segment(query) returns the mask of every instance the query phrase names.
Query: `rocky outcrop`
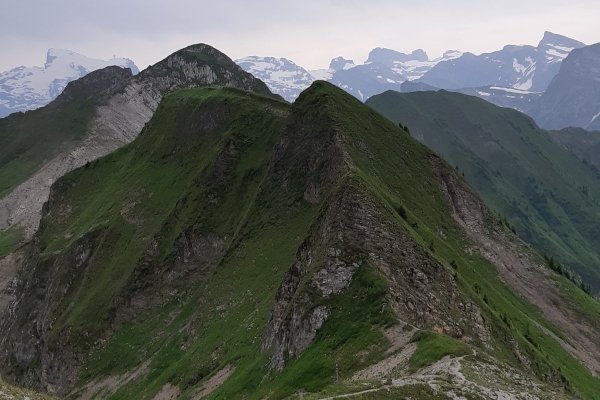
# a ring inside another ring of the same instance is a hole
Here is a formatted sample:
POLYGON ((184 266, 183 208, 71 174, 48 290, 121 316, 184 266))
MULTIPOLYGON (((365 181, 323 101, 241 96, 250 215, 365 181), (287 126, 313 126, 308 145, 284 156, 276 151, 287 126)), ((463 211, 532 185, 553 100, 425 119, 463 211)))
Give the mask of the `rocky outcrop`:
MULTIPOLYGON (((287 181, 300 180, 305 191, 303 197, 307 202, 323 204, 318 220, 313 224, 309 236, 298 249, 295 261, 285 275, 277 293, 262 343, 262 350, 270 355, 270 367, 282 371, 287 360, 297 357, 311 344, 317 332, 331 315, 330 299, 350 286, 358 269, 362 267, 375 269, 386 278, 389 285, 389 304, 401 320, 423 329, 432 329, 476 343, 488 343, 490 338, 477 306, 462 298, 451 272, 430 253, 414 240, 403 224, 399 223, 389 208, 374 198, 365 183, 352 176, 353 162, 348 149, 349 136, 342 122, 330 119, 338 113, 326 111, 331 104, 325 95, 320 107, 307 114, 292 113, 286 134, 281 141, 275 164, 272 168, 278 178, 272 184, 280 190, 288 190, 287 181), (309 121, 325 119, 329 121, 314 126, 309 121), (329 125, 336 129, 323 129, 329 125)), ((301 107, 306 99, 301 95, 296 104, 301 107)), ((364 151, 373 156, 363 143, 364 151)))
POLYGON ((399 225, 389 222, 394 219, 383 206, 372 200, 360 182, 350 180, 330 199, 322 220, 313 228, 309 239, 300 248, 295 262, 287 273, 279 289, 263 341, 263 351, 270 351, 270 367, 282 371, 287 360, 297 357, 310 345, 316 334, 330 315, 329 298, 340 293, 350 285, 354 274, 363 264, 375 267, 389 279, 389 302, 400 319, 422 329, 433 329, 458 338, 469 339, 478 343, 486 343, 490 340, 477 306, 462 299, 451 273, 438 261, 413 240, 409 233, 399 225))

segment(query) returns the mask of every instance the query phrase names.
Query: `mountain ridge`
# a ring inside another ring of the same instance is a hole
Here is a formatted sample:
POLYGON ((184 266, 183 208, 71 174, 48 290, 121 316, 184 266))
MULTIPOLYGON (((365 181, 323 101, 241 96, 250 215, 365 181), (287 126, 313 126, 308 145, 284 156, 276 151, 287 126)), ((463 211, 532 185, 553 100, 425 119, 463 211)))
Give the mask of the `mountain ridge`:
POLYGON ((4 180, 10 185, 3 188, 3 195, 0 199, 0 229, 4 231, 12 227, 22 229, 26 238, 31 237, 39 221, 42 204, 47 198, 50 186, 57 178, 65 173, 112 151, 133 140, 150 118, 164 95, 176 90, 201 86, 229 86, 238 87, 272 96, 265 84, 243 71, 229 58, 208 45, 200 44, 186 47, 136 75, 125 78, 113 73, 114 69, 96 71, 81 80, 69 83, 65 93, 47 107, 24 114, 0 120, 0 132, 7 146, 0 173, 11 178, 4 180), (72 126, 60 135, 49 139, 53 147, 46 149, 37 134, 44 131, 39 124, 47 124, 46 115, 54 119, 49 125, 54 126, 66 120, 74 122, 72 126), (87 82, 92 82, 96 75, 111 88, 93 101, 79 89, 87 82), (23 154, 18 150, 12 151, 9 142, 18 149, 22 142, 33 143, 23 154), (68 94, 71 88, 84 97, 71 101, 71 107, 66 105, 73 98, 68 94), (60 113, 66 106, 74 115, 67 119, 60 113), (55 151, 50 159, 48 151, 55 151))
POLYGON ((317 81, 292 104, 231 88, 183 90, 167 95, 135 141, 56 180, 38 232, 25 250, 26 261, 15 283, 11 311, 0 316, 3 377, 71 397, 154 398, 158 395, 222 398, 297 398, 356 393, 370 387, 375 396, 451 399, 450 394, 506 396, 522 384, 533 398, 597 397, 600 381, 593 376, 598 330, 588 315, 571 325, 553 325, 562 318, 571 322, 577 305, 584 304, 590 316, 600 313, 600 307, 588 297, 579 298, 576 286, 543 265, 542 258, 525 245, 485 206, 460 173, 389 120, 332 84, 317 81), (469 366, 484 376, 497 376, 493 388, 481 383, 455 386, 446 372, 469 366), (531 304, 523 281, 540 281, 539 307, 531 304), (380 378, 369 369, 382 361, 391 365, 380 378), (548 304, 561 311, 551 317, 548 304), (512 371, 510 377, 503 377, 498 370, 512 371))

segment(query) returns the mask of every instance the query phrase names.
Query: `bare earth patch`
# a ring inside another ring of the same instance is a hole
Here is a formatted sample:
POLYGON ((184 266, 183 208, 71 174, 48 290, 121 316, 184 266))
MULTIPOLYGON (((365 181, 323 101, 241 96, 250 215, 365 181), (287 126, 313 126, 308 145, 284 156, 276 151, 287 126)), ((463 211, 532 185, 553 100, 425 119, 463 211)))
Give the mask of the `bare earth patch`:
POLYGON ((150 364, 153 359, 149 359, 137 368, 120 376, 110 376, 102 380, 96 380, 89 382, 80 389, 76 390, 72 393, 79 400, 91 400, 96 395, 101 393, 102 394, 99 398, 106 398, 115 393, 119 388, 136 379, 148 373, 150 364))
POLYGON ((207 381, 203 385, 198 394, 193 397, 193 400, 199 400, 209 395, 222 384, 232 375, 235 370, 235 367, 228 365, 219 371, 212 377, 207 381))
POLYGON ((408 366, 408 362, 410 358, 416 350, 418 346, 418 343, 410 343, 403 348, 400 352, 385 359, 376 364, 356 373, 355 374, 352 379, 355 380, 383 379, 389 377, 393 371, 399 368, 404 369, 408 366))
POLYGON ((179 389, 177 386, 173 386, 169 383, 168 383, 163 386, 163 387, 159 393, 152 399, 155 400, 175 400, 179 394, 179 389))

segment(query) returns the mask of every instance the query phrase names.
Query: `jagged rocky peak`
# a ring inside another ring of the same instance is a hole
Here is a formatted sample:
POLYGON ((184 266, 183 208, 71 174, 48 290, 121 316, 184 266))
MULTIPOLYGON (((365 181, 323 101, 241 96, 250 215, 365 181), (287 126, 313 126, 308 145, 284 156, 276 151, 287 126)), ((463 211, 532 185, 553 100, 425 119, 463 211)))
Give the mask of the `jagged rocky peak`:
POLYGON ((544 54, 548 63, 552 63, 561 61, 567 57, 570 52, 574 49, 580 48, 585 46, 585 44, 581 42, 562 35, 546 31, 545 31, 542 39, 537 46, 538 50, 544 54))
POLYGON ((268 96, 274 96, 263 82, 244 70, 225 54, 211 46, 201 43, 189 46, 174 53, 163 60, 140 73, 140 79, 154 79, 161 89, 170 91, 176 86, 181 89, 202 86, 225 87, 233 87, 258 93, 268 96))
POLYGON ((345 59, 344 57, 340 56, 331 60, 329 68, 332 70, 336 71, 343 70, 347 70, 352 68, 356 66, 356 65, 353 60, 345 59))
POLYGON ((370 52, 366 63, 373 62, 378 62, 390 68, 394 67, 395 63, 399 62, 403 63, 411 61, 428 62, 429 58, 427 54, 424 50, 420 49, 415 50, 411 53, 407 54, 393 50, 384 48, 375 48, 370 52))
POLYGON ((532 111, 532 116, 541 127, 548 129, 560 129, 568 127, 579 127, 589 130, 600 130, 600 67, 600 43, 573 50, 560 65, 560 71, 552 81, 547 90, 541 97, 537 108, 532 111))
POLYGON ((119 88, 131 78, 133 77, 133 71, 129 68, 124 68, 117 66, 109 66, 102 69, 94 71, 77 80, 69 82, 63 91, 55 101, 58 105, 70 100, 76 96, 81 95, 87 98, 101 99, 111 95, 118 88, 119 88))

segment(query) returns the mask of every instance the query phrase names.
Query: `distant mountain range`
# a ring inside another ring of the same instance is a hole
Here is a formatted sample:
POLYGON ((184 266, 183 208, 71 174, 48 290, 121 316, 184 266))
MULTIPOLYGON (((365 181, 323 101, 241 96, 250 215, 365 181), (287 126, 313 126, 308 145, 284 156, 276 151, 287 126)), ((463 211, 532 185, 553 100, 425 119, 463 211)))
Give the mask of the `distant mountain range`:
MULTIPOLYGON (((424 50, 418 49, 408 54, 385 48, 374 48, 364 63, 360 64, 340 56, 332 59, 328 69, 308 70, 286 58, 250 56, 234 61, 244 70, 265 82, 271 91, 292 102, 316 80, 325 80, 343 89, 362 101, 391 89, 403 93, 444 89, 478 97, 497 105, 516 109, 529 115, 542 127, 548 129, 561 129, 572 126, 592 130, 600 128, 600 73, 596 66, 600 61, 600 46, 588 46, 576 40, 546 31, 536 47, 529 45, 508 45, 498 51, 477 55, 453 50, 445 52, 442 57, 431 60, 424 50)), ((44 67, 18 67, 0 74, 0 119, 14 112, 31 110, 44 106, 59 95, 68 83, 98 69, 113 65, 131 69, 134 75, 138 73, 138 69, 131 59, 117 58, 106 61, 94 59, 67 50, 49 49, 44 67)))
MULTIPOLYGON (((498 51, 479 55, 452 50, 448 51, 441 57, 431 60, 424 50, 418 49, 408 54, 385 48, 376 48, 371 51, 366 61, 362 64, 357 64, 353 61, 340 56, 331 61, 328 69, 310 71, 285 58, 261 57, 246 57, 235 61, 244 69, 265 81, 272 91, 281 95, 288 101, 294 101, 300 91, 306 88, 315 80, 326 80, 347 91, 362 101, 366 101, 369 97, 387 90, 403 91, 401 85, 405 82, 420 82, 435 88, 451 90, 492 86, 514 89, 524 92, 543 92, 558 73, 562 62, 572 50, 584 47, 584 43, 550 32, 545 32, 543 38, 536 47, 529 45, 508 45, 498 51)), ((414 89, 406 88, 409 92, 414 89)))
POLYGON ((93 71, 110 66, 117 66, 131 69, 133 74, 137 74, 139 70, 132 60, 125 58, 114 58, 107 61, 91 58, 68 50, 58 49, 48 49, 46 61, 43 67, 28 67, 22 66, 0 73, 0 119, 14 112, 31 110, 39 108, 47 104, 58 96, 65 88, 68 83, 80 78, 93 71))
POLYGON ((292 103, 298 96, 300 92, 307 88, 316 80, 324 80, 332 83, 363 101, 374 95, 387 90, 394 90, 401 91, 400 87, 403 82, 416 80, 423 77, 427 72, 440 62, 449 61, 461 56, 462 52, 454 51, 449 51, 439 58, 430 60, 426 52, 420 49, 407 54, 384 48, 375 48, 370 53, 364 64, 357 64, 353 61, 340 56, 332 59, 328 69, 312 70, 307 70, 286 58, 261 57, 253 56, 241 58, 236 61, 243 69, 264 81, 268 85, 272 92, 280 95, 292 103))
POLYGON ((513 108, 529 115, 544 129, 562 129, 571 126, 600 131, 600 44, 588 46, 576 40, 546 31, 536 47, 529 45, 508 45, 497 51, 478 55, 456 51, 448 51, 441 57, 431 61, 425 50, 419 49, 408 54, 385 48, 374 48, 362 65, 341 56, 332 59, 328 69, 308 70, 285 58, 261 57, 246 57, 236 61, 244 70, 263 80, 272 91, 293 102, 299 94, 316 80, 325 80, 343 89, 362 101, 389 90, 405 93, 420 91, 436 91, 443 89, 478 97, 499 106, 513 108))

